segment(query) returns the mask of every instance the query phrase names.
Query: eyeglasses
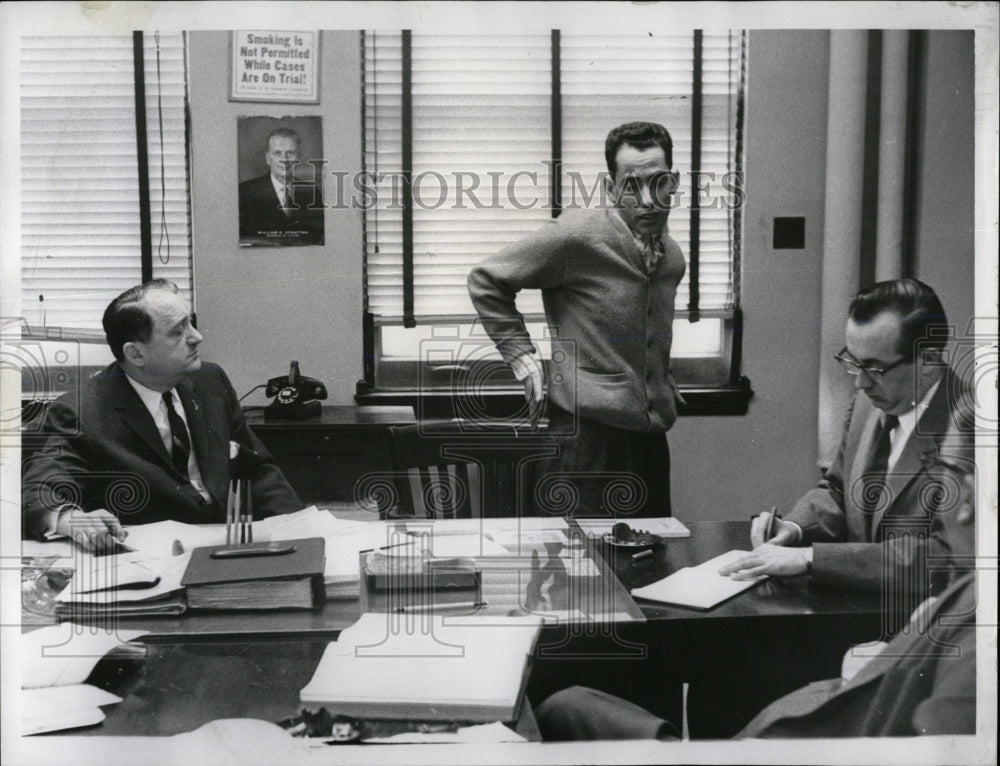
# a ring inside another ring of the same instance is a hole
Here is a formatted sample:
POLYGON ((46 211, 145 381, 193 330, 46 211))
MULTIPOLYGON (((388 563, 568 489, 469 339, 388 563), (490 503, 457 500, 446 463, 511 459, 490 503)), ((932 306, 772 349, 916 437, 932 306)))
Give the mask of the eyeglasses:
POLYGON ((871 378, 875 380, 880 379, 890 371, 895 368, 911 360, 904 357, 893 362, 883 367, 878 367, 862 364, 848 355, 847 346, 833 356, 842 366, 849 375, 856 376, 863 372, 871 378))

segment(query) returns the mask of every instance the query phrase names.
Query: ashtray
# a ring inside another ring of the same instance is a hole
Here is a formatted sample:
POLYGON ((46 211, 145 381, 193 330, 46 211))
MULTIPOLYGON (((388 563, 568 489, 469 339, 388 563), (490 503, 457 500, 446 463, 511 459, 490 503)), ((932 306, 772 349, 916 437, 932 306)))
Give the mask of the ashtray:
POLYGON ((624 522, 617 522, 610 532, 604 534, 602 539, 607 544, 615 547, 636 550, 655 547, 665 544, 665 538, 641 529, 634 529, 624 522))

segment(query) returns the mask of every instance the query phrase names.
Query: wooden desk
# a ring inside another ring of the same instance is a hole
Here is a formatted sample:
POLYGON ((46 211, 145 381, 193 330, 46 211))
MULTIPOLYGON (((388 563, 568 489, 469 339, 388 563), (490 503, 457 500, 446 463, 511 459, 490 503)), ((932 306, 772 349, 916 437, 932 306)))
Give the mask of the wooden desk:
MULTIPOLYGON (((808 578, 770 579, 709 611, 664 605, 641 600, 636 601, 649 625, 668 630, 673 636, 686 635, 695 639, 708 631, 739 632, 764 623, 802 628, 818 624, 833 626, 836 633, 864 631, 863 639, 877 636, 881 627, 882 607, 880 594, 810 588, 808 578)), ((222 640, 229 638, 334 636, 357 619, 361 608, 358 600, 328 600, 319 611, 243 612, 226 613, 190 612, 180 617, 122 618, 116 622, 121 627, 151 630, 151 641, 222 640)), ((670 540, 651 557, 635 563, 629 555, 616 556, 614 551, 598 544, 595 551, 627 590, 653 582, 685 566, 695 565, 733 548, 749 548, 749 522, 690 522, 691 537, 670 540)), ((524 588, 536 584, 529 555, 525 555, 524 588)), ((606 613, 633 612, 627 604, 618 608, 608 603, 606 613)), ((608 592, 611 599, 623 592, 618 587, 608 592)), ((644 635, 647 629, 639 622, 638 635, 644 635)), ((523 604, 533 603, 526 592, 523 604)))
MULTIPOLYGON (((882 611, 880 595, 811 589, 806 578, 768 581, 709 611, 702 611, 638 601, 647 621, 597 624, 572 623, 544 628, 528 689, 529 699, 536 705, 553 691, 581 682, 627 697, 667 717, 678 720, 677 702, 663 691, 690 682, 695 699, 703 693, 715 701, 726 689, 741 688, 738 708, 752 713, 783 693, 814 679, 839 675, 840 658, 849 645, 879 637, 882 611)), ((315 667, 315 644, 324 645, 360 615, 359 601, 328 601, 318 612, 238 613, 229 614, 191 613, 179 618, 120 619, 119 628, 144 628, 154 632, 146 639, 155 657, 188 657, 207 674, 216 663, 226 679, 231 670, 243 676, 243 662, 256 669, 245 682, 257 691, 266 691, 271 683, 282 683, 269 677, 284 667, 279 660, 270 665, 272 653, 315 667), (260 677, 261 667, 273 668, 260 677)), ((749 522, 690 522, 691 538, 671 540, 652 557, 640 562, 608 553, 607 564, 627 588, 645 585, 685 566, 697 564, 733 548, 748 548, 749 522)), ((707 736, 718 721, 731 728, 740 721, 726 724, 717 708, 697 708, 704 714, 699 732, 707 736)), ((202 679, 198 673, 170 688, 185 690, 184 695, 200 694, 202 679)), ((267 707, 258 717, 276 721, 284 714, 267 707)), ((239 712, 232 700, 218 710, 239 712)), ((306 682, 295 676, 294 693, 306 682)))
MULTIPOLYGON (((614 641, 579 638, 564 651, 592 655, 587 660, 559 662, 557 658, 537 660, 529 692, 535 705, 555 690, 580 682, 623 696, 671 720, 680 720, 679 700, 664 691, 690 683, 687 712, 692 738, 722 738, 732 736, 758 711, 778 697, 815 680, 839 676, 842 656, 849 646, 881 637, 883 622, 882 594, 811 588, 806 578, 770 579, 707 612, 636 599, 647 620, 640 633, 630 625, 620 626, 614 641), (631 659, 623 646, 625 640, 642 647, 646 654, 631 659)), ((627 589, 644 586, 686 566, 699 564, 731 549, 749 549, 749 522, 690 522, 691 537, 671 540, 647 559, 634 563, 629 555, 608 554, 608 562, 627 589)))
MULTIPOLYGON (((106 720, 100 725, 59 733, 68 735, 107 736, 168 736, 193 730, 213 720, 229 718, 252 718, 276 723, 297 715, 300 707, 299 692, 310 681, 329 640, 288 638, 281 640, 257 640, 225 643, 184 643, 149 646, 147 658, 101 661, 88 681, 121 697, 123 702, 105 708, 106 720)), ((540 739, 530 704, 524 704, 515 730, 530 740, 540 739)), ((373 724, 373 735, 386 736, 409 728, 403 723, 380 722, 373 724)))
POLYGON ((416 423, 412 406, 323 406, 318 417, 299 420, 267 420, 262 410, 250 410, 245 413, 247 422, 271 453, 275 461, 305 503, 322 504, 327 501, 350 501, 354 499, 354 487, 359 478, 369 472, 388 472, 392 470, 391 444, 388 430, 390 426, 416 423))

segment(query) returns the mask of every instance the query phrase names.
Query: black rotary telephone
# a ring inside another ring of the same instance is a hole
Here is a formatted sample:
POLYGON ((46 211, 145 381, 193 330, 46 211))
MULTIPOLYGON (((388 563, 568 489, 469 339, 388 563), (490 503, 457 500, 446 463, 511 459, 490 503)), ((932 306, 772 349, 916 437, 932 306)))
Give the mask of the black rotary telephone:
POLYGON ((274 401, 264 409, 265 419, 275 419, 296 420, 319 415, 321 410, 320 400, 326 399, 328 394, 323 382, 300 375, 298 360, 291 361, 288 375, 273 378, 267 381, 265 392, 268 397, 275 397, 274 401))

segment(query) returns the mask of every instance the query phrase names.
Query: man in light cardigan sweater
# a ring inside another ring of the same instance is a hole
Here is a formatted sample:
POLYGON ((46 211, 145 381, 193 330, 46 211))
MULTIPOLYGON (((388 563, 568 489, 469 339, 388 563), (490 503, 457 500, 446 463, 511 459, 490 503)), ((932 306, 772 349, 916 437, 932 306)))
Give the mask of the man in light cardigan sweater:
POLYGON ((666 435, 677 417, 678 390, 671 374, 670 357, 676 289, 686 270, 683 254, 666 229, 671 197, 677 187, 678 175, 672 169, 672 141, 665 127, 637 121, 617 127, 608 134, 605 147, 610 208, 568 212, 473 268, 468 278, 469 293, 484 327, 524 388, 529 402, 537 405, 543 398, 541 363, 514 300, 521 289, 541 288, 548 325, 562 354, 553 354, 547 377, 549 428, 562 447, 555 471, 542 478, 535 496, 542 502, 549 495, 543 487, 546 481, 563 481, 576 502, 538 510, 582 515, 659 516, 670 515, 669 456, 666 435))

